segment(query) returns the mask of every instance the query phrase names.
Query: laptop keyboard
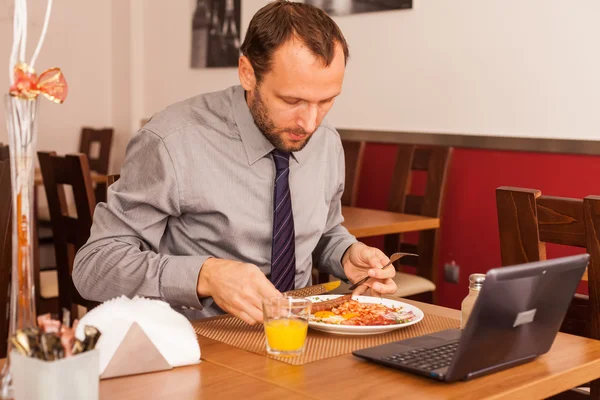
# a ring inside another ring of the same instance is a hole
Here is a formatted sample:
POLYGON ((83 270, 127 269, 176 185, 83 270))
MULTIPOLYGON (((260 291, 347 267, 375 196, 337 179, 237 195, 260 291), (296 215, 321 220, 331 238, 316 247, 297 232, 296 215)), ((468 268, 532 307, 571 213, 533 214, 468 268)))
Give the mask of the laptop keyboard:
POLYGON ((458 340, 438 347, 425 349, 427 348, 416 349, 405 352, 394 354, 384 358, 384 360, 395 364, 413 368, 428 372, 449 366, 458 347, 458 340))

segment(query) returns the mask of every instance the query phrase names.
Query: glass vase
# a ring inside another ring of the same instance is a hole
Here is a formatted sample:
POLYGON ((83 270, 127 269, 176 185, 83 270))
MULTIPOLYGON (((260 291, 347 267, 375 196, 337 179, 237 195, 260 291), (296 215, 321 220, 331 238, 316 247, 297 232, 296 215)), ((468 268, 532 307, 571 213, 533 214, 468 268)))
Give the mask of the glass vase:
MULTIPOLYGON (((36 326, 33 241, 38 239, 33 237, 34 227, 34 185, 37 133, 36 120, 39 98, 27 99, 6 95, 5 101, 10 153, 12 200, 12 262, 10 292, 9 337, 15 334, 16 330, 36 326)), ((7 355, 7 359, 0 376, 0 398, 7 399, 13 397, 12 386, 12 377, 9 357, 11 346, 9 340, 7 355)))

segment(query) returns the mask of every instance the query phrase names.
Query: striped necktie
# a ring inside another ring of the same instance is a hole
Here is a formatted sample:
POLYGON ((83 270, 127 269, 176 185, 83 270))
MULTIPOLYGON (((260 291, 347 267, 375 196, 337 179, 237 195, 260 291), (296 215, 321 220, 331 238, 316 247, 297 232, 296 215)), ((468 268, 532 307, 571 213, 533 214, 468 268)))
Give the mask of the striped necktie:
POLYGON ((270 280, 280 292, 288 291, 294 289, 296 264, 295 251, 295 237, 291 198, 289 184, 289 161, 290 153, 285 152, 276 149, 272 153, 276 169, 274 189, 273 229, 272 238, 271 272, 270 280))

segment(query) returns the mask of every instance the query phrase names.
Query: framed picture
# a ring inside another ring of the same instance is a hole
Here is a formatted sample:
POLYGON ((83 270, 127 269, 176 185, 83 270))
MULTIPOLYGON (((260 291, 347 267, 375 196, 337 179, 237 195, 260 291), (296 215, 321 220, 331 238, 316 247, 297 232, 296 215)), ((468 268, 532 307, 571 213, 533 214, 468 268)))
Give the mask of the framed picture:
POLYGON ((411 9, 413 0, 304 0, 304 2, 321 8, 326 11, 329 15, 336 16, 348 15, 353 14, 371 12, 385 11, 403 9, 411 9))
POLYGON ((241 45, 240 32, 240 18, 241 0, 197 0, 192 20, 191 68, 237 67, 241 45))

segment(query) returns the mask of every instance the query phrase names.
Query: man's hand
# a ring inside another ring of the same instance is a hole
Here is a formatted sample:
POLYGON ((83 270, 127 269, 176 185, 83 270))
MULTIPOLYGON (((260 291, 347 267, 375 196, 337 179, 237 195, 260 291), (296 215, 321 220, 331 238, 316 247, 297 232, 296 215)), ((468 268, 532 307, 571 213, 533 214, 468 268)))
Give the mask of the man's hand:
POLYGON ((390 260, 382 251, 376 248, 367 246, 361 242, 357 242, 350 246, 347 250, 342 259, 342 266, 348 279, 353 283, 362 279, 367 275, 371 277, 366 282, 355 289, 353 295, 360 295, 365 293, 370 287, 372 296, 379 296, 382 294, 392 294, 396 292, 397 286, 393 279, 396 272, 394 266, 390 266, 385 269, 382 269, 390 260))
POLYGON ((213 297, 214 301, 225 311, 243 320, 251 325, 263 322, 262 301, 265 298, 283 296, 266 277, 258 267, 252 264, 223 259, 209 258, 204 263, 198 278, 197 292, 200 297, 213 297))

